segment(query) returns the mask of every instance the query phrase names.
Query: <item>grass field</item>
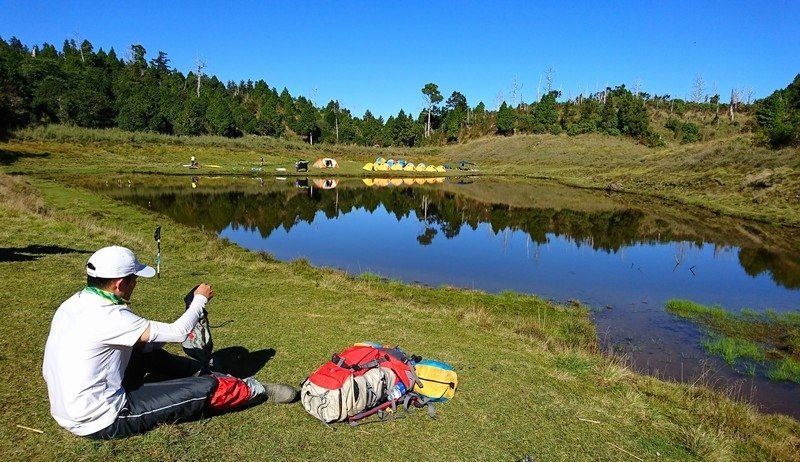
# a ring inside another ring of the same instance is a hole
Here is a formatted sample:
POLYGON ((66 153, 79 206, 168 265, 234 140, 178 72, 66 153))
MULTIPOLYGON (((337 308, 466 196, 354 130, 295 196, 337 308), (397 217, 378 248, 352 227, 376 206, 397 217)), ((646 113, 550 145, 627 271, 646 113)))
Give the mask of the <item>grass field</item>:
MULTIPOLYGON (((294 151, 275 141, 271 147, 171 141, 133 139, 121 141, 88 132, 85 139, 54 139, 41 134, 0 144, 0 310, 0 366, 6 378, 0 384, 0 452, 6 460, 390 460, 518 460, 530 455, 535 460, 800 460, 800 423, 790 417, 762 414, 702 385, 678 385, 635 374, 625 366, 623 359, 600 355, 586 310, 512 293, 493 295, 461 289, 408 286, 369 275, 353 278, 336 271, 316 269, 303 262, 282 263, 157 215, 57 181, 62 174, 97 175, 113 181, 132 171, 191 175, 177 166, 195 152, 201 162, 229 167, 254 164, 263 155, 270 169, 300 158, 333 154, 344 163, 341 171, 355 175, 375 153, 361 148, 348 152, 299 146, 294 151), (90 253, 103 245, 118 244, 132 248, 142 259, 152 263, 155 250, 152 234, 156 225, 163 226, 162 278, 139 282, 132 309, 146 317, 170 322, 182 312, 182 294, 200 280, 214 283, 216 296, 209 306, 212 325, 232 321, 213 331, 215 347, 243 372, 253 372, 260 380, 298 383, 334 352, 358 341, 374 340, 452 364, 459 371, 460 387, 453 401, 437 406, 438 421, 418 412, 396 421, 330 429, 308 416, 299 404, 282 406, 267 404, 197 422, 163 426, 147 434, 118 441, 94 442, 76 437, 59 428, 50 416, 40 368, 44 344, 54 309, 84 284, 83 266, 90 253)), ((472 156, 472 150, 484 153, 479 167, 496 172, 510 172, 513 159, 491 154, 490 149, 511 153, 501 146, 466 145, 460 148, 396 153, 430 162, 472 156)), ((551 170, 545 175, 532 166, 523 174, 550 176, 590 186, 618 177, 597 170, 597 179, 579 173, 598 166, 591 163, 570 167, 564 158, 540 163, 551 170)), ((500 140, 524 151, 530 142, 549 145, 538 152, 566 150, 549 137, 500 140)), ((764 218, 792 222, 792 214, 781 214, 769 195, 764 218)), ((611 168, 632 172, 637 161, 611 168)), ((598 149, 613 159, 614 146, 602 146, 598 149)), ((594 139, 586 138, 576 148, 588 150, 594 139)), ((624 148, 635 153, 644 148, 628 144, 624 148)))

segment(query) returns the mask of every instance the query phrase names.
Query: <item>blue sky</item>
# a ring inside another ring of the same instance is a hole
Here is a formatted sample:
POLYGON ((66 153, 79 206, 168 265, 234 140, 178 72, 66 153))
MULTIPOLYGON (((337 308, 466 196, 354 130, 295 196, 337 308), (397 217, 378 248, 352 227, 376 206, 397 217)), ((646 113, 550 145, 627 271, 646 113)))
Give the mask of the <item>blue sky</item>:
POLYGON ((360 117, 368 109, 376 115, 395 115, 402 109, 415 115, 425 106, 421 88, 428 82, 436 83, 445 99, 455 90, 465 95, 471 107, 482 101, 493 110, 502 99, 512 104, 513 88, 529 103, 544 89, 546 69, 553 68, 554 87, 566 98, 620 84, 654 94, 688 98, 699 75, 710 95, 716 90, 726 102, 733 87, 759 98, 788 85, 800 71, 800 1, 628 1, 606 2, 578 1, 334 1, 186 2, 163 0, 159 2, 0 0, 0 36, 7 41, 14 35, 28 46, 48 42, 60 49, 64 39, 89 40, 97 50, 113 48, 121 58, 134 42, 146 47, 148 60, 163 50, 177 69, 186 75, 200 58, 206 62, 206 71, 224 82, 263 79, 272 87, 287 88, 293 96, 305 96, 321 106, 334 99, 360 117))

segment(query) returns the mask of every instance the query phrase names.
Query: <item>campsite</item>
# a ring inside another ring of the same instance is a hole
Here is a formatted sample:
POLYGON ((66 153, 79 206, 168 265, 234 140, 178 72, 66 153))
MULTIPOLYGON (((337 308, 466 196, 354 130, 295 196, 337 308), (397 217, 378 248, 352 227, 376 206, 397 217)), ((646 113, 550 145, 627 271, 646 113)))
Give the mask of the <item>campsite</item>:
MULTIPOLYGON (((303 259, 283 262, 264 251, 249 251, 212 231, 225 226, 231 204, 243 213, 245 229, 275 213, 237 198, 236 189, 255 199, 283 182, 254 175, 242 166, 259 158, 265 146, 249 151, 221 151, 199 145, 171 147, 143 139, 134 158, 132 147, 96 140, 101 151, 77 141, 17 140, 4 145, 3 239, 7 250, 0 268, 8 277, 2 278, 3 306, 26 305, 30 309, 8 312, 5 361, 12 373, 39 368, 43 336, 54 305, 80 284, 80 270, 89 250, 107 241, 121 242, 144 254, 155 250, 151 230, 162 225, 162 278, 144 282, 135 304, 149 316, 168 320, 178 307, 168 303, 200 276, 213 280, 221 293, 211 304, 212 323, 232 321, 214 331, 219 356, 271 380, 298 383, 334 352, 359 341, 376 341, 449 363, 459 372, 460 385, 452 401, 436 406, 437 421, 420 412, 391 422, 330 430, 299 407, 262 406, 193 423, 164 426, 143 436, 100 445, 75 438, 60 430, 48 415, 41 380, 24 381, 16 392, 4 385, 2 426, 12 430, 1 451, 17 459, 21 448, 32 458, 112 458, 121 451, 136 450, 156 459, 174 459, 177 451, 189 458, 261 457, 294 460, 319 458, 342 459, 355 447, 372 448, 360 435, 388 435, 380 449, 415 453, 421 458, 455 459, 454 446, 465 459, 561 459, 567 454, 589 452, 610 461, 620 458, 621 448, 640 457, 679 460, 737 455, 746 459, 792 460, 796 454, 798 425, 794 418, 760 412, 750 403, 734 401, 736 391, 716 391, 702 381, 683 385, 635 372, 623 357, 600 353, 590 310, 579 305, 546 301, 535 296, 503 291, 497 293, 451 285, 410 285, 369 272, 358 275, 318 267, 303 259), (200 178, 196 188, 189 188, 189 177, 153 174, 172 172, 188 148, 208 163, 222 166, 222 172, 200 178), (111 191, 147 198, 150 187, 173 183, 177 185, 163 198, 178 206, 179 214, 153 209, 155 195, 137 205, 111 191), (44 276, 55 283, 20 292, 11 288, 14 280, 44 276), (196 222, 190 218, 187 200, 194 195, 210 209, 196 222), (440 443, 433 447, 408 446, 404 442, 409 435, 440 443), (227 194, 227 202, 209 201, 209 191, 227 194), (253 435, 275 434, 268 446, 253 435), (329 443, 332 434, 341 441, 333 448, 329 443), (27 431, 17 425, 46 432, 27 431)), ((398 172, 401 185, 374 187, 385 172, 361 173, 364 163, 375 158, 367 151, 354 150, 334 157, 340 165, 336 189, 323 190, 304 172, 287 172, 286 188, 308 196, 311 186, 330 216, 347 204, 351 181, 385 194, 402 194, 403 187, 480 187, 472 193, 479 211, 487 170, 502 175, 508 165, 474 157, 485 178, 449 177, 441 183, 407 185, 408 172, 398 172)), ((513 187, 500 193, 514 207, 533 199, 550 208, 547 197, 564 197, 564 191, 529 190, 513 187)), ((296 156, 264 156, 264 172, 295 163, 296 156)), ((438 165, 460 157, 444 150, 429 158, 438 165)), ((780 213, 778 208, 742 208, 742 215, 780 213)), ((572 197, 570 208, 588 206, 587 196, 572 197)), ((432 199, 428 211, 444 210, 432 199)), ((325 158, 309 151, 304 158, 325 158)), ((553 138, 553 151, 561 149, 553 138)))
POLYGON ((0 18, 0 316, 0 459, 14 461, 335 461, 409 459, 415 461, 717 461, 800 462, 800 78, 796 61, 800 2, 467 2, 250 2, 232 7, 178 4, 68 3, 31 0, 5 3, 0 18))

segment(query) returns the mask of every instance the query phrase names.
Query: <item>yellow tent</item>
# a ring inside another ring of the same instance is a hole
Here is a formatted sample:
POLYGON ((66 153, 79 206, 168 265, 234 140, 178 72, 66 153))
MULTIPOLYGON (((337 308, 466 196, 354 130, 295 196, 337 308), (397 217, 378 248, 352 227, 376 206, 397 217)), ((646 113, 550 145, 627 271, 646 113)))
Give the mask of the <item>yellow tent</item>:
POLYGON ((427 172, 435 172, 437 171, 435 167, 430 165, 425 168, 426 173, 427 172))
POLYGON ((414 164, 409 162, 403 168, 404 171, 413 171, 415 170, 415 166, 414 164))
POLYGON ((382 163, 380 164, 376 164, 374 169, 377 171, 388 171, 389 169, 388 165, 386 163, 382 163))
POLYGON ((403 168, 399 163, 395 163, 391 166, 390 170, 397 171, 402 171, 403 169, 403 168))
POLYGON ((442 172, 442 173, 446 172, 446 169, 441 165, 437 166, 435 168, 437 172, 442 172))
POLYGON ((362 168, 362 169, 367 171, 371 171, 375 170, 375 164, 373 163, 366 163, 362 168))
POLYGON ((415 168, 416 171, 425 171, 427 165, 423 163, 418 163, 415 168))

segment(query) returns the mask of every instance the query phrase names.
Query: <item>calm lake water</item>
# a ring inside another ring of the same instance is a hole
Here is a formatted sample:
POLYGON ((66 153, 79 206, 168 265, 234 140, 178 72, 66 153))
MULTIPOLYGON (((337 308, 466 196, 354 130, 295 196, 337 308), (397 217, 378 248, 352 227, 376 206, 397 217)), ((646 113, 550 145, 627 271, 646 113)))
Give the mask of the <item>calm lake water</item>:
POLYGON ((794 311, 800 309, 800 237, 795 230, 769 226, 623 195, 572 189, 550 183, 501 181, 479 177, 458 182, 441 179, 380 181, 207 177, 186 178, 142 177, 102 185, 113 195, 166 214, 179 222, 202 227, 253 251, 265 251, 284 261, 302 258, 315 265, 338 268, 352 274, 367 272, 398 280, 432 286, 447 285, 495 292, 509 290, 535 294, 560 302, 576 300, 591 307, 599 335, 608 350, 628 355, 634 368, 664 378, 687 381, 702 380, 717 387, 732 388, 740 396, 758 403, 764 410, 782 412, 800 418, 800 385, 787 382, 776 383, 733 370, 720 360, 707 357, 700 345, 702 334, 694 324, 678 319, 663 310, 666 300, 678 298, 731 309, 794 311))

